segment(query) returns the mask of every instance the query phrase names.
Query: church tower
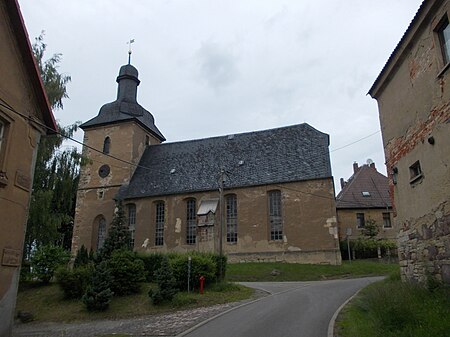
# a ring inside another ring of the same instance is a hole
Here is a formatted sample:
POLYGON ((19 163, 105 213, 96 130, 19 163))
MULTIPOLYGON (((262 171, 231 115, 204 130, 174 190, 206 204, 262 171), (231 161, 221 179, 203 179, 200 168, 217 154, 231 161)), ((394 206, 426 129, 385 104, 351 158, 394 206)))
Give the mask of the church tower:
POLYGON ((118 86, 117 97, 115 101, 102 106, 97 116, 79 126, 84 130, 84 143, 83 154, 88 158, 89 162, 81 168, 77 196, 72 245, 72 252, 75 253, 83 245, 88 249, 96 250, 102 246, 107 233, 107 229, 112 220, 115 206, 114 198, 122 185, 129 182, 144 151, 147 146, 162 143, 165 139, 156 126, 152 114, 137 103, 137 88, 140 82, 137 69, 128 63, 121 67, 117 79, 118 86))

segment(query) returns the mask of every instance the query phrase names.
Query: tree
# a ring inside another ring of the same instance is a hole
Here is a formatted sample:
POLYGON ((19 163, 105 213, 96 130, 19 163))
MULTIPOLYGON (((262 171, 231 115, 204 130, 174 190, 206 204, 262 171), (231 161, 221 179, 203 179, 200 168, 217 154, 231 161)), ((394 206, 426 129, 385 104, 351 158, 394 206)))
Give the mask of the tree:
MULTIPOLYGON (((78 123, 65 127, 58 126, 58 134, 42 137, 38 148, 29 217, 24 248, 24 258, 30 258, 32 251, 42 245, 55 244, 70 250, 75 207, 76 193, 79 176, 79 168, 82 161, 81 155, 76 148, 62 151, 59 150, 65 137, 70 137, 77 129, 78 123)), ((63 99, 68 98, 67 85, 71 80, 71 76, 58 73, 58 66, 62 58, 62 54, 55 54, 50 58, 44 61, 44 56, 47 46, 44 42, 44 31, 36 38, 32 48, 50 104, 55 109, 63 109, 63 99)))
POLYGON ((102 259, 106 259, 110 258, 113 252, 117 250, 131 250, 131 236, 126 219, 122 201, 118 199, 116 206, 114 217, 109 230, 108 235, 100 252, 102 259))
POLYGON ((369 239, 373 239, 377 236, 379 232, 379 228, 374 219, 368 219, 365 223, 365 224, 362 230, 362 234, 368 238, 369 239))
POLYGON ((43 30, 40 35, 35 40, 35 42, 32 46, 32 50, 41 74, 47 96, 49 100, 51 107, 55 109, 63 109, 63 98, 69 98, 66 86, 71 80, 71 76, 58 73, 58 65, 62 58, 62 54, 60 53, 55 54, 50 58, 44 61, 44 56, 47 46, 44 42, 44 37, 45 33, 43 30))

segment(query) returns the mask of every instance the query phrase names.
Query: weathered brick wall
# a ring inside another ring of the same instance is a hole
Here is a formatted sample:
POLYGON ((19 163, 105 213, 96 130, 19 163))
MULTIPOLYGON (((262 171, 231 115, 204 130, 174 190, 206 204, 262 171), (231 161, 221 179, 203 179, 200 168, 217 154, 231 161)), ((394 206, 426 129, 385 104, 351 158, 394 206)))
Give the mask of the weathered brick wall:
POLYGON ((450 239, 449 234, 450 198, 450 91, 447 84, 450 79, 450 68, 444 61, 438 33, 439 24, 448 16, 450 5, 448 0, 425 2, 400 43, 372 88, 370 93, 378 102, 385 154, 396 225, 399 229, 398 236, 398 248, 402 279, 423 282, 430 276, 450 284, 450 239), (412 167, 420 162, 420 174, 416 175, 412 167))

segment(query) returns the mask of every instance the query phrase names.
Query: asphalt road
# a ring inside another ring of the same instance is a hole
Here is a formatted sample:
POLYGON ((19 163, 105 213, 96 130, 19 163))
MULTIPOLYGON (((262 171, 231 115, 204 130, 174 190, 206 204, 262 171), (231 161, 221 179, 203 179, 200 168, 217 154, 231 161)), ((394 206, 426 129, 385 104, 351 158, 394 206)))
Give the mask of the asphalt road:
POLYGON ((223 337, 326 337, 329 323, 334 313, 345 301, 362 288, 371 283, 382 279, 382 277, 371 277, 369 278, 304 282, 257 282, 241 283, 247 286, 268 291, 271 295, 251 303, 232 310, 183 335, 187 337, 204 337, 208 336, 223 337))

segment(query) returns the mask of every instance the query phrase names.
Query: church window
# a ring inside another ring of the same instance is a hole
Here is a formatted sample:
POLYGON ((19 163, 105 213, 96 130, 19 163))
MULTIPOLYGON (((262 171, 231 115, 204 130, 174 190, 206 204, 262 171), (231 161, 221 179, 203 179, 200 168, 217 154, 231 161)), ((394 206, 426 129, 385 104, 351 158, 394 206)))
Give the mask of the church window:
POLYGON ((148 146, 150 145, 150 137, 147 135, 145 135, 145 145, 148 146))
POLYGON ((282 240, 283 238, 282 212, 281 195, 281 191, 277 190, 268 192, 269 200, 269 211, 270 233, 270 240, 282 240))
POLYGON ((227 232, 226 233, 226 239, 228 243, 236 243, 237 241, 237 199, 236 195, 232 194, 226 196, 226 228, 227 232))
POLYGON ((103 153, 105 154, 109 154, 110 152, 110 146, 111 142, 110 137, 106 137, 104 141, 103 148, 103 153))
POLYGON ((155 244, 156 246, 160 246, 164 244, 164 227, 165 209, 165 205, 163 201, 160 201, 155 204, 156 211, 155 232, 155 244))
POLYGON ((189 199, 186 203, 187 208, 186 209, 186 243, 189 244, 195 244, 196 242, 196 200, 194 199, 189 199))
POLYGON ((130 233, 131 239, 130 245, 132 249, 133 248, 134 248, 135 235, 136 223, 136 205, 134 204, 129 204, 128 207, 128 225, 130 233))
POLYGON ((101 217, 98 224, 97 246, 97 250, 101 249, 103 247, 106 237, 106 221, 104 217, 101 217))

